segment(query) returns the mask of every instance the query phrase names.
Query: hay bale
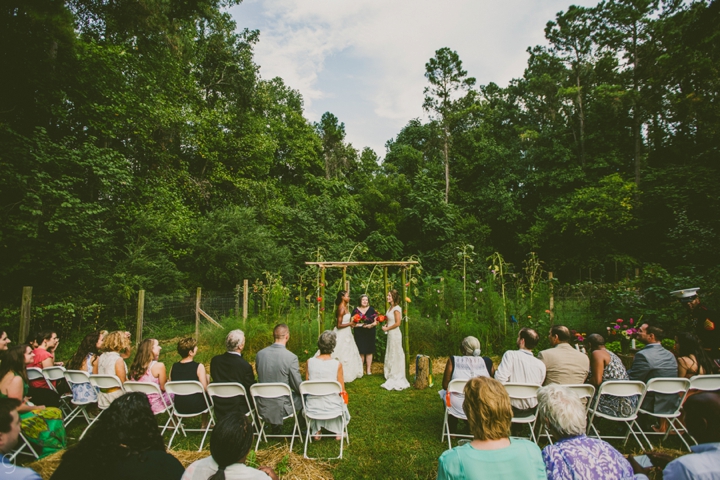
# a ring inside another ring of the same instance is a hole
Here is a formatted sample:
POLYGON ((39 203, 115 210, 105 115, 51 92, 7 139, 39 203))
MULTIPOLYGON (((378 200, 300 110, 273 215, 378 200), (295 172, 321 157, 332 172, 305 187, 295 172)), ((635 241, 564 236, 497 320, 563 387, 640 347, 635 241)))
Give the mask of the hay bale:
POLYGON ((417 389, 426 389, 429 385, 429 357, 425 356, 419 356, 417 359, 417 372, 414 387, 417 389))

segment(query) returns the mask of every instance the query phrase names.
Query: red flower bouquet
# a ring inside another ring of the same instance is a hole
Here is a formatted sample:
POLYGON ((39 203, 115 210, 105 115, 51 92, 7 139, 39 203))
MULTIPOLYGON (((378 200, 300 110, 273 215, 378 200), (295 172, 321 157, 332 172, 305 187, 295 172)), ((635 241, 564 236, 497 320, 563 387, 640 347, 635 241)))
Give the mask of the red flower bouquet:
POLYGON ((355 314, 352 318, 352 321, 357 324, 361 322, 363 318, 364 317, 359 314, 355 314))

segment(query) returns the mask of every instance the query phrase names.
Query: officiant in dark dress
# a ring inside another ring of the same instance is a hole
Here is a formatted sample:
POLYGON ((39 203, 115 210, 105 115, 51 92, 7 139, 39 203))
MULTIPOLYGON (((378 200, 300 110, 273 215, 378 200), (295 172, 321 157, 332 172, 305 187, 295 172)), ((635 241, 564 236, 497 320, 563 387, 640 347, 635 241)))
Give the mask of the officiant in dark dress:
POLYGON ((357 327, 353 329, 354 338, 363 362, 366 366, 366 374, 371 375, 372 358, 376 350, 376 330, 378 313, 369 304, 369 299, 367 295, 363 294, 360 298, 360 305, 354 309, 351 315, 351 321, 355 321, 356 315, 360 316, 359 324, 363 327, 357 327))

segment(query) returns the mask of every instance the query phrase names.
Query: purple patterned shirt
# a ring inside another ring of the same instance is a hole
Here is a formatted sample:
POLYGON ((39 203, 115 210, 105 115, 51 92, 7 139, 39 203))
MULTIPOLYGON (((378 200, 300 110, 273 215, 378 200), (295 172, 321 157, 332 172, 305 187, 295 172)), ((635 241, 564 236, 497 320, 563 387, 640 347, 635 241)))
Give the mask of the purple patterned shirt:
POLYGON ((544 448, 542 454, 546 469, 547 479, 552 480, 587 480, 600 479, 604 480, 625 479, 633 479, 632 467, 625 457, 608 443, 599 439, 589 438, 584 434, 579 436, 563 439, 554 444, 544 448))

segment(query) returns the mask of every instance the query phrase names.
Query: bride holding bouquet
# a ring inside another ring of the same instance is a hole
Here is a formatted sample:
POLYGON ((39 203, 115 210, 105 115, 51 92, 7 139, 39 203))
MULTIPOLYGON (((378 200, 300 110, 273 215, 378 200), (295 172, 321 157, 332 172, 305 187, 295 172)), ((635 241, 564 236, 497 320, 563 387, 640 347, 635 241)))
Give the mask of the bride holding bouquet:
POLYGON ((336 307, 336 327, 332 330, 335 332, 337 342, 331 357, 337 359, 342 364, 345 382, 351 382, 356 379, 362 377, 362 361, 351 330, 357 325, 351 319, 351 315, 349 311, 349 294, 344 290, 338 292, 335 302, 336 307))
POLYGON ((387 345, 384 366, 384 371, 386 382, 380 386, 389 390, 402 390, 411 387, 405 376, 405 357, 402 345, 402 334, 398 327, 401 325, 402 316, 401 309, 399 305, 399 293, 394 289, 388 293, 387 300, 390 305, 390 309, 386 313, 386 325, 381 328, 387 333, 387 345))

